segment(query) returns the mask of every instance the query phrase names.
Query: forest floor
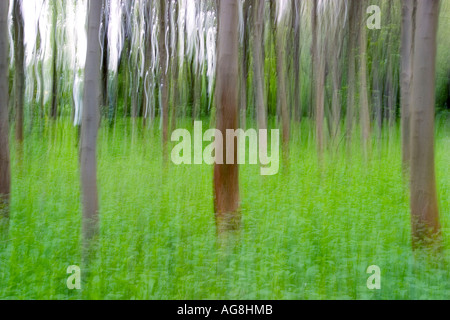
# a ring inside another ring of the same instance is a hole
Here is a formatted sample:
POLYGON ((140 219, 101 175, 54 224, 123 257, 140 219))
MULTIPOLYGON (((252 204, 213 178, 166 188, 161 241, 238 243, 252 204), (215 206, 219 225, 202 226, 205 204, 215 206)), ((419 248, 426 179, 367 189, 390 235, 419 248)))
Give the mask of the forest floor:
POLYGON ((400 136, 398 128, 383 132, 381 143, 375 138, 367 160, 362 157, 356 135, 350 158, 343 143, 327 152, 319 167, 314 141, 309 134, 308 124, 292 129, 290 161, 275 176, 260 176, 258 166, 244 165, 240 170, 240 188, 243 225, 238 240, 226 250, 218 250, 213 209, 213 167, 207 165, 163 166, 158 126, 147 130, 132 130, 130 122, 119 122, 112 130, 105 124, 100 129, 98 143, 98 183, 100 198, 101 232, 98 255, 82 273, 82 290, 69 290, 66 286, 68 265, 81 265, 81 212, 76 129, 66 120, 47 126, 40 134, 38 125, 24 141, 22 160, 12 147, 13 175, 10 232, 0 241, 0 299, 449 299, 450 290, 450 124, 438 120, 436 143, 436 167, 444 250, 438 257, 412 253, 410 235, 409 196, 402 177, 400 136), (381 268, 381 290, 368 290, 366 268, 375 264, 381 268))

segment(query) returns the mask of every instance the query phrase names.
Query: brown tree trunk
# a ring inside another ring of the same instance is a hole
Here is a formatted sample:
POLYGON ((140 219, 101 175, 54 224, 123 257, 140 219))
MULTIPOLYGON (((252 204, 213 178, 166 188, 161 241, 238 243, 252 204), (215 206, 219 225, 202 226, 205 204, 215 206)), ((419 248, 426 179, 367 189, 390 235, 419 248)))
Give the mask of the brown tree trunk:
POLYGON ((435 173, 434 140, 435 102, 435 74, 436 69, 437 33, 439 13, 439 0, 417 1, 416 25, 413 62, 413 72, 411 110, 411 206, 412 240, 415 247, 421 242, 425 242, 439 234, 440 228, 435 173))
POLYGON ((0 219, 3 217, 9 218, 10 179, 11 181, 10 170, 9 135, 8 109, 9 101, 9 63, 8 58, 9 54, 8 45, 8 23, 9 1, 0 1, 0 219))
MULTIPOLYGON (((238 47, 238 0, 221 0, 219 7, 218 56, 216 93, 217 109, 216 119, 217 123, 217 128, 225 138, 227 129, 237 129, 238 125, 238 58, 239 54, 238 47)), ((237 162, 237 141, 235 141, 234 148, 228 148, 227 143, 223 143, 223 151, 224 159, 231 153, 234 159, 234 164, 220 164, 216 163, 214 170, 214 202, 217 230, 219 235, 234 230, 238 230, 240 226, 239 201, 238 165, 237 162)))
POLYGON ((25 84, 24 81, 24 23, 21 5, 22 2, 18 0, 14 0, 14 31, 15 37, 14 41, 15 69, 15 123, 16 141, 20 143, 23 141, 24 99, 25 84))
POLYGON ((276 38, 277 36, 276 44, 277 66, 277 95, 278 109, 281 113, 282 125, 282 141, 283 159, 286 160, 289 158, 289 150, 290 128, 290 115, 287 103, 286 76, 285 66, 286 60, 286 20, 284 17, 283 20, 279 22, 276 31, 276 38))
POLYGON ((84 249, 89 250, 95 237, 98 235, 99 229, 97 182, 96 153, 100 103, 100 65, 101 59, 99 39, 99 34, 101 18, 102 1, 93 0, 89 0, 88 7, 87 54, 85 69, 84 91, 81 132, 81 155, 80 159, 81 173, 81 188, 83 208, 83 231, 84 249))
POLYGON ((410 158, 410 121, 412 69, 414 42, 414 28, 416 0, 402 0, 402 23, 401 46, 401 115, 402 147, 402 159, 403 169, 405 173, 409 168, 410 158))

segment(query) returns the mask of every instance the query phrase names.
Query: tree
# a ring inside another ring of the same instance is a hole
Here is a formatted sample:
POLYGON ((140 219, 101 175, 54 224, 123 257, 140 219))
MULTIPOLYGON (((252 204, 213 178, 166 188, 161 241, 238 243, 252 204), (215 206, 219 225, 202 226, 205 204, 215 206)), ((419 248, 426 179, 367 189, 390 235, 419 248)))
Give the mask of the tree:
POLYGON ((358 3, 358 20, 360 23, 358 24, 359 34, 359 51, 360 69, 359 73, 360 77, 360 116, 361 136, 361 140, 364 154, 367 155, 368 147, 370 136, 370 115, 368 95, 367 74, 367 42, 366 27, 364 19, 365 14, 365 10, 364 10, 366 2, 364 0, 360 0, 358 3))
POLYGON ((293 16, 292 20, 293 28, 293 62, 294 82, 293 91, 294 99, 293 97, 294 119, 300 123, 302 119, 301 88, 301 80, 300 73, 301 53, 300 40, 301 34, 300 30, 301 20, 301 2, 298 0, 292 0, 292 6, 293 16))
POLYGON ((249 49, 250 34, 249 36, 250 31, 249 24, 251 16, 251 12, 250 8, 254 1, 250 0, 246 0, 243 4, 243 26, 242 53, 241 65, 240 69, 241 77, 240 93, 239 97, 241 117, 241 128, 245 128, 246 124, 247 106, 247 86, 249 70, 249 49))
POLYGON ((416 0, 402 0, 402 23, 401 46, 401 80, 400 84, 401 88, 401 120, 402 142, 402 162, 404 171, 408 170, 410 161, 410 121, 411 89, 413 61, 414 37, 414 26, 415 14, 416 0))
POLYGON ((333 39, 331 49, 329 46, 328 55, 331 60, 332 84, 332 94, 331 123, 331 136, 335 144, 340 134, 341 110, 341 89, 342 69, 340 64, 343 48, 343 42, 344 33, 341 24, 343 23, 345 15, 345 9, 343 1, 330 3, 334 5, 332 13, 337 12, 337 19, 331 19, 332 23, 328 30, 330 34, 329 38, 333 39))
POLYGON ((349 0, 348 15, 349 16, 348 27, 349 36, 347 49, 348 51, 348 71, 347 82, 348 86, 347 99, 346 127, 346 134, 348 142, 348 146, 350 149, 353 126, 354 116, 355 92, 355 72, 355 50, 357 33, 356 32, 356 21, 357 19, 355 9, 358 5, 355 1, 360 1, 358 0, 349 0))
MULTIPOLYGON (((255 101, 256 113, 258 129, 262 130, 267 129, 267 111, 265 96, 264 60, 263 51, 263 40, 264 18, 264 13, 265 1, 256 0, 253 4, 253 66, 255 93, 255 101)), ((260 147, 266 148, 268 146, 262 145, 260 147)), ((261 151, 263 152, 267 151, 265 149, 261 151)))
POLYGON ((436 68, 437 34, 439 11, 439 0, 417 1, 416 25, 413 60, 413 73, 411 107, 411 216, 413 244, 415 248, 420 242, 425 241, 438 235, 440 231, 440 227, 436 185, 434 155, 434 132, 435 110, 435 82, 436 68))
POLYGON ((321 30, 322 24, 320 21, 318 24, 318 18, 319 14, 318 7, 318 0, 315 0, 313 4, 312 13, 314 23, 313 24, 313 35, 314 39, 312 48, 313 52, 313 67, 315 70, 313 74, 314 76, 313 82, 314 88, 315 117, 316 127, 316 136, 319 159, 321 160, 324 146, 324 130, 323 125, 324 121, 325 93, 325 70, 324 47, 324 42, 320 36, 322 34, 318 31, 321 30))
POLYGON ((89 0, 88 5, 87 55, 86 59, 85 72, 82 121, 81 130, 81 187, 83 210, 83 230, 84 248, 89 249, 92 241, 97 235, 99 231, 98 222, 99 221, 98 212, 97 172, 96 163, 96 147, 99 121, 100 95, 100 48, 99 37, 102 7, 102 1, 94 0, 89 0))
POLYGON ((102 103, 101 101, 102 106, 106 108, 108 105, 108 73, 109 51, 108 30, 109 26, 110 8, 110 0, 104 0, 104 6, 102 14, 102 35, 103 39, 102 50, 101 75, 102 103))
MULTIPOLYGON (((239 55, 238 44, 238 0, 221 0, 219 4, 219 14, 218 47, 217 52, 218 56, 216 93, 217 111, 216 117, 217 127, 221 135, 225 135, 227 129, 237 129, 238 123, 238 59, 239 55)), ((239 229, 240 224, 239 205, 239 190, 238 175, 237 152, 237 144, 236 140, 232 148, 227 145, 227 143, 223 143, 223 154, 225 159, 231 156, 235 159, 233 164, 226 163, 222 164, 216 163, 214 170, 214 204, 218 234, 221 235, 229 231, 235 230, 239 229)))
POLYGON ((287 101, 286 78, 285 66, 286 58, 286 22, 287 24, 286 14, 281 17, 278 17, 276 32, 276 44, 277 66, 277 99, 278 109, 281 113, 282 125, 282 143, 283 157, 286 161, 289 157, 290 123, 290 116, 287 101))
POLYGON ((57 23, 58 13, 58 7, 57 0, 52 0, 53 10, 53 14, 52 21, 53 19, 52 44, 53 55, 52 60, 52 96, 50 116, 53 120, 57 118, 58 106, 58 73, 57 66, 58 56, 57 37, 58 27, 57 23))
POLYGON ((168 19, 168 10, 166 10, 167 0, 160 0, 159 35, 160 70, 160 81, 161 107, 162 127, 162 137, 163 159, 164 163, 168 162, 167 161, 167 148, 168 136, 169 114, 169 78, 167 58, 168 54, 166 48, 166 31, 168 19))
POLYGON ((24 108, 25 79, 24 74, 24 23, 22 11, 22 1, 18 0, 14 0, 14 33, 15 37, 14 41, 15 69, 15 123, 16 141, 20 143, 23 141, 23 130, 24 108))
POLYGON ((9 1, 1 1, 0 4, 0 216, 9 217, 9 209, 8 211, 10 192, 10 165, 9 142, 8 102, 9 98, 9 84, 8 43, 8 23, 9 1))

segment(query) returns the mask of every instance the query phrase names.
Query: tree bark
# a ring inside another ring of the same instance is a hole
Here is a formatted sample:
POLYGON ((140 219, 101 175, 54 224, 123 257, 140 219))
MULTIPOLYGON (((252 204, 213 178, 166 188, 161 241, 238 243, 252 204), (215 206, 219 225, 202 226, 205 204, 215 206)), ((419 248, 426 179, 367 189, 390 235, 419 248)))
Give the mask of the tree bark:
POLYGON ((412 239, 414 247, 418 246, 421 242, 427 242, 440 233, 440 227, 435 174, 434 139, 435 103, 435 81, 436 69, 437 33, 439 13, 439 0, 417 1, 416 25, 413 62, 413 78, 411 108, 411 207, 412 239))
POLYGON ((83 231, 84 249, 89 250, 93 241, 98 234, 99 228, 97 182, 96 153, 100 103, 100 65, 101 59, 99 37, 101 18, 102 1, 94 0, 89 0, 88 5, 87 55, 85 69, 85 77, 82 118, 81 133, 81 188, 83 207, 83 231))
POLYGON ((290 115, 287 103, 286 76, 286 68, 285 64, 286 60, 286 20, 284 17, 283 20, 278 22, 278 25, 276 31, 276 35, 277 39, 276 44, 277 66, 277 95, 278 109, 281 113, 282 125, 282 143, 283 157, 285 160, 289 158, 289 151, 290 129, 290 115))
POLYGON ((16 135, 15 136, 17 142, 21 143, 23 140, 24 100, 25 83, 24 82, 24 23, 21 5, 21 1, 17 0, 14 0, 14 31, 15 37, 14 41, 15 69, 15 128, 16 135))
POLYGON ((254 34, 253 35, 254 39, 253 44, 253 65, 255 89, 255 98, 257 119, 258 129, 267 129, 267 112, 264 89, 265 87, 264 68, 263 45, 264 16, 264 11, 265 1, 254 1, 253 14, 254 23, 253 30, 254 34))
MULTIPOLYGON (((227 129, 237 129, 238 125, 238 59, 239 55, 238 46, 238 0, 221 0, 219 8, 218 55, 216 95, 217 107, 217 112, 216 116, 217 128, 224 137, 227 129)), ((234 230, 238 230, 240 226, 239 201, 238 165, 237 162, 237 141, 235 141, 234 148, 228 148, 227 143, 223 143, 223 154, 225 160, 228 154, 232 153, 234 160, 234 164, 215 164, 214 173, 214 202, 217 230, 219 235, 234 230)))
POLYGON ((250 7, 253 3, 253 0, 245 0, 243 6, 243 26, 244 32, 242 49, 241 68, 241 82, 240 89, 239 100, 241 119, 241 128, 245 129, 246 125, 247 105, 247 81, 248 83, 249 55, 248 53, 249 49, 249 27, 250 11, 250 7))
POLYGON ((315 0, 313 6, 313 19, 315 22, 313 33, 314 40, 313 43, 313 68, 315 69, 313 82, 314 86, 314 93, 316 132, 316 140, 319 159, 321 159, 324 147, 324 130, 323 126, 324 120, 324 113, 325 93, 324 89, 325 83, 325 67, 323 43, 320 38, 319 28, 317 23, 318 17, 318 0, 315 0))
POLYGON ((294 119, 300 123, 302 119, 301 88, 301 78, 300 74, 301 54, 300 42, 301 32, 300 28, 301 16, 301 2, 298 0, 292 0, 292 7, 294 12, 293 23, 293 33, 294 37, 293 44, 294 48, 293 53, 294 64, 293 62, 294 70, 294 86, 293 90, 294 98, 293 100, 294 104, 294 119))
POLYGON ((0 218, 4 217, 9 218, 9 212, 10 184, 11 177, 10 166, 9 139, 9 127, 8 116, 9 94, 9 63, 8 59, 9 53, 8 46, 8 23, 9 1, 0 1, 0 218))
POLYGON ((367 156, 368 149, 370 141, 370 115, 368 94, 367 75, 367 40, 365 20, 364 21, 365 14, 365 10, 364 10, 366 2, 364 0, 360 0, 358 4, 358 20, 359 38, 360 82, 360 115, 361 137, 362 146, 364 154, 367 156))
POLYGON ((413 52, 414 47, 414 27, 416 4, 416 0, 402 0, 402 22, 401 45, 401 114, 402 147, 402 160, 404 173, 409 169, 410 157, 410 134, 411 92, 413 52))
POLYGON ((355 60, 356 30, 355 21, 355 9, 356 5, 355 0, 349 0, 349 24, 348 57, 348 78, 347 85, 348 83, 347 102, 346 125, 346 131, 347 137, 348 147, 350 147, 353 128, 354 115, 355 101, 355 60))
POLYGON ((109 50, 108 34, 109 22, 109 17, 110 5, 109 0, 103 0, 104 4, 104 10, 102 16, 103 31, 102 58, 101 69, 102 67, 101 74, 102 90, 101 94, 102 100, 102 106, 106 109, 108 106, 108 68, 109 56, 108 58, 109 50))
POLYGON ((57 19, 58 15, 57 6, 57 0, 52 0, 53 8, 53 23, 52 46, 52 55, 53 53, 52 62, 52 95, 50 115, 51 119, 56 119, 58 110, 58 82, 57 61, 58 57, 57 36, 57 19))
POLYGON ((168 159, 167 150, 168 135, 169 113, 169 77, 167 61, 166 42, 166 29, 168 18, 168 13, 166 9, 167 0, 160 0, 160 11, 159 28, 160 26, 159 35, 159 42, 160 64, 160 83, 161 105, 162 137, 163 159, 164 163, 166 163, 168 159))

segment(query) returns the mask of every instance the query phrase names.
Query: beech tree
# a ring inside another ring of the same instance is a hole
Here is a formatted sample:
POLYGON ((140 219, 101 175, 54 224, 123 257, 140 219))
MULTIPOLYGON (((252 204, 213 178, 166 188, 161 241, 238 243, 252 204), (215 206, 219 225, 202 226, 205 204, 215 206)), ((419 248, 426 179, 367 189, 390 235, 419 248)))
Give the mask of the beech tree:
POLYGON ((402 0, 402 23, 401 46, 401 80, 400 84, 401 88, 401 120, 402 142, 402 161, 404 170, 408 170, 410 161, 410 137, 411 89, 413 61, 414 39, 415 25, 414 27, 416 4, 416 0, 402 0))
POLYGON ((102 1, 94 0, 89 0, 88 5, 87 53, 85 69, 85 78, 81 132, 81 154, 80 158, 81 166, 81 187, 83 210, 83 228, 84 248, 89 249, 94 239, 98 234, 99 228, 97 180, 97 169, 96 156, 97 138, 100 115, 100 61, 101 63, 99 36, 102 10, 102 1))
POLYGON ((436 69, 437 35, 439 12, 439 0, 417 1, 416 23, 413 60, 413 73, 411 107, 411 214, 413 245, 416 246, 422 242, 427 242, 440 233, 440 226, 435 173, 434 138, 435 106, 435 83, 436 69))
POLYGON ((23 140, 24 102, 25 85, 24 64, 24 23, 22 9, 22 1, 18 0, 14 0, 14 6, 13 11, 14 19, 14 51, 15 73, 14 87, 15 89, 15 137, 17 142, 21 143, 23 140))
MULTIPOLYGON (((238 30, 238 0, 221 0, 219 4, 219 18, 218 41, 217 52, 218 56, 216 94, 217 109, 216 120, 216 127, 220 132, 220 134, 225 135, 227 129, 237 129, 238 125, 238 85, 239 81, 238 68, 239 47, 238 30)), ((214 204, 218 234, 220 235, 226 232, 239 229, 240 224, 239 203, 239 192, 237 154, 237 142, 236 138, 233 148, 226 143, 223 144, 223 154, 225 158, 231 156, 235 159, 233 164, 224 164, 216 163, 214 170, 214 204)))
POLYGON ((8 23, 9 1, 0 1, 0 218, 9 216, 10 179, 10 165, 9 142, 8 102, 9 98, 9 62, 8 57, 9 53, 8 36, 8 23))

